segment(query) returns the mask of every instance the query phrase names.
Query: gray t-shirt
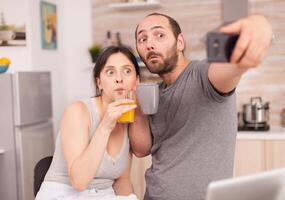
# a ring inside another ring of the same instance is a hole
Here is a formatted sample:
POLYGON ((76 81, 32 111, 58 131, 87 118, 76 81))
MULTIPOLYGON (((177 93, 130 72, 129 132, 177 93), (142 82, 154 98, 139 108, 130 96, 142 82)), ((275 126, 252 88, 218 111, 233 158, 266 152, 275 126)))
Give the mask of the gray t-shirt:
POLYGON ((192 61, 173 84, 166 86, 163 82, 160 86, 160 96, 158 112, 150 117, 150 122, 153 139, 153 145, 151 150, 152 158, 152 166, 146 171, 146 183, 147 187, 145 196, 145 200, 205 200, 207 186, 211 181, 221 179, 232 176, 235 144, 237 129, 237 120, 235 98, 234 91, 227 95, 221 95, 215 90, 208 79, 208 72, 209 64, 205 61, 192 61))

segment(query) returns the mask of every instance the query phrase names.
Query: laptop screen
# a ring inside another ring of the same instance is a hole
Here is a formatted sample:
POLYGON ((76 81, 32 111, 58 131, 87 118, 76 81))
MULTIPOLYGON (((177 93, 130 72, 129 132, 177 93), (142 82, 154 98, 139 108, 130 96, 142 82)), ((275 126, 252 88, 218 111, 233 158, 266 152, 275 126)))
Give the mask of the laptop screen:
POLYGON ((217 181, 210 183, 208 187, 207 192, 206 200, 285 200, 285 169, 279 169, 247 176, 228 179, 217 181))

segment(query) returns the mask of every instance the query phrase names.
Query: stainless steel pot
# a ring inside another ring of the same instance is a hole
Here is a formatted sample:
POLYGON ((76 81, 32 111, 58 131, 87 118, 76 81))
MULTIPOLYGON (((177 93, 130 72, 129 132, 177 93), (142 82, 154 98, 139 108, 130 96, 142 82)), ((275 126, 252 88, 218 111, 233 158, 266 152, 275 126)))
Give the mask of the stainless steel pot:
POLYGON ((243 107, 243 118, 245 123, 268 123, 269 121, 269 104, 268 102, 264 103, 262 102, 262 98, 260 97, 252 97, 250 101, 250 104, 244 104, 243 107))

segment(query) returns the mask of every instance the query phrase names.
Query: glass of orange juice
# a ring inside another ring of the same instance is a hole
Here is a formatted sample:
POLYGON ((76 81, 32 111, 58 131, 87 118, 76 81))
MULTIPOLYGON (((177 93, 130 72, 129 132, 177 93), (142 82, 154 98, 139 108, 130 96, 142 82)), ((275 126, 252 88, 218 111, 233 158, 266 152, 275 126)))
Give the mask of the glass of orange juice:
MULTIPOLYGON (((134 122, 135 113, 135 109, 131 109, 133 110, 130 110, 122 114, 118 120, 119 123, 130 123, 134 122)), ((135 100, 134 93, 133 91, 127 91, 120 95, 115 98, 119 99, 117 98, 123 99, 121 98, 135 100)), ((131 105, 136 103, 128 103, 126 104, 122 104, 125 105, 131 105)))

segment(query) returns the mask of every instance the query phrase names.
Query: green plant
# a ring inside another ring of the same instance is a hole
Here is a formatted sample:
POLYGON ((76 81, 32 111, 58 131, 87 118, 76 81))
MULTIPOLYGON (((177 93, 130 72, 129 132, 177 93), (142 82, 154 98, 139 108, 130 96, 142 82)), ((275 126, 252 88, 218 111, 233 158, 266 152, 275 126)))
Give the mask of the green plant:
POLYGON ((100 44, 96 44, 92 45, 89 49, 89 52, 91 56, 93 62, 95 63, 98 57, 99 53, 100 53, 102 48, 100 44))
POLYGON ((4 13, 1 13, 0 26, 0 31, 6 31, 10 29, 11 28, 7 25, 6 25, 4 17, 4 13))
POLYGON ((0 31, 6 31, 10 30, 10 27, 7 25, 0 25, 0 31))

